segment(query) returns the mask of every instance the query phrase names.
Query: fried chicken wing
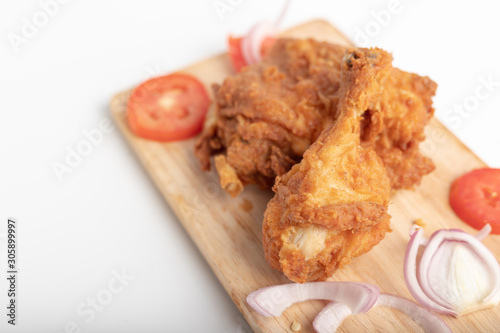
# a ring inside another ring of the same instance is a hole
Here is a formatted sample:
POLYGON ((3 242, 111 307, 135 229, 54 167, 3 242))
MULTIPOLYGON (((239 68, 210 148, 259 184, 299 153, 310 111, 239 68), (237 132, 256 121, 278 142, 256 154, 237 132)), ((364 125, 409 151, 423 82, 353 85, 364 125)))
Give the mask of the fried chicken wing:
POLYGON ((431 97, 435 94, 436 84, 427 77, 423 77, 394 68, 384 87, 379 103, 373 103, 374 107, 366 111, 362 119, 362 143, 366 146, 372 146, 383 161, 390 179, 393 189, 410 188, 419 183, 422 177, 435 169, 432 161, 420 153, 419 143, 425 139, 424 130, 434 112, 431 97))
POLYGON ((368 251, 379 242, 390 229, 389 225, 390 217, 387 210, 390 199, 391 184, 385 166, 371 145, 362 144, 362 118, 366 111, 377 109, 392 71, 391 56, 386 52, 379 49, 354 49, 347 52, 341 65, 340 101, 338 107, 339 117, 332 126, 323 132, 304 154, 301 162, 293 166, 289 172, 277 178, 274 188, 275 196, 268 204, 263 223, 263 242, 266 258, 273 268, 283 271, 288 278, 296 282, 325 280, 339 268, 349 263, 351 259, 368 251))
MULTIPOLYGON (((208 119, 203 133, 197 142, 195 152, 203 170, 210 170, 210 155, 216 155, 215 165, 220 177, 221 186, 233 196, 237 196, 246 184, 257 184, 263 188, 270 188, 274 183, 275 177, 283 174, 301 159, 304 152, 317 138, 323 130, 327 128, 336 120, 340 81, 340 63, 346 48, 341 46, 309 40, 279 39, 262 62, 248 67, 238 74, 226 79, 222 86, 215 86, 215 110, 208 119)), ((361 121, 362 142, 364 146, 372 146, 385 164, 393 188, 410 188, 419 183, 422 177, 434 169, 432 161, 420 154, 418 145, 424 138, 423 130, 433 113, 432 100, 436 87, 435 83, 428 78, 404 72, 393 68, 381 95, 376 96, 378 103, 373 102, 372 108, 365 113, 361 121)))

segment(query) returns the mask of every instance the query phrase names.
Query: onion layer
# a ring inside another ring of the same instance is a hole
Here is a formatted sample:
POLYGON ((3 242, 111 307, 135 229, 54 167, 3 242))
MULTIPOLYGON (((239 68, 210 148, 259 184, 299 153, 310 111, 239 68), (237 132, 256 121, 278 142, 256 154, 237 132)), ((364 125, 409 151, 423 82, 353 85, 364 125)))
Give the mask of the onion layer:
POLYGON ((277 35, 277 29, 275 25, 268 21, 264 21, 255 25, 243 39, 241 43, 242 53, 246 63, 249 65, 259 62, 261 59, 261 49, 262 43, 266 37, 273 36, 277 35))
POLYGON ((447 332, 451 333, 452 331, 448 325, 438 316, 414 302, 404 298, 394 295, 382 293, 384 294, 380 294, 376 306, 386 306, 394 308, 403 312, 408 315, 427 332, 447 332))
POLYGON ((323 308, 318 314, 315 318, 313 322, 313 327, 317 333, 328 333, 335 332, 340 326, 345 318, 352 314, 351 309, 346 305, 342 303, 335 302, 331 302, 323 308))
POLYGON ((379 294, 379 288, 373 285, 363 283, 351 282, 312 282, 310 283, 298 284, 294 283, 268 287, 260 289, 248 295, 247 302, 252 308, 260 314, 266 317, 275 317, 280 316, 285 309, 295 303, 315 299, 335 301, 340 302, 348 306, 352 313, 358 313, 368 311, 375 303, 379 294))
POLYGON ((443 229, 436 231, 428 241, 423 240, 423 231, 419 228, 413 230, 407 249, 405 259, 405 278, 409 291, 418 302, 430 309, 448 315, 458 316, 496 305, 500 302, 500 267, 494 256, 480 241, 489 233, 491 227, 487 224, 475 237, 460 230, 454 229, 447 230, 443 229), (418 264, 417 259, 418 250, 420 245, 426 245, 418 264))
POLYGON ((256 24, 242 40, 241 45, 242 53, 246 63, 248 65, 256 63, 260 61, 262 57, 261 54, 261 47, 263 42, 265 38, 269 37, 273 37, 277 35, 279 26, 290 4, 290 0, 286 0, 283 8, 277 20, 273 22, 269 21, 263 21, 256 24))
POLYGON ((298 302, 315 299, 331 300, 331 302, 322 309, 314 319, 313 326, 317 333, 328 333, 335 332, 348 315, 366 312, 375 305, 392 307, 406 313, 427 332, 451 332, 449 326, 438 316, 416 303, 398 296, 387 294, 379 294, 379 288, 373 285, 354 282, 312 282, 303 284, 288 284, 268 287, 260 289, 248 295, 247 302, 258 313, 266 317, 279 317, 283 311, 291 305, 298 302))
MULTIPOLYGON (((381 293, 378 298, 377 302, 375 306, 386 306, 396 309, 405 313, 424 329, 425 332, 434 332, 451 333, 452 331, 448 325, 438 316, 432 312, 412 301, 395 295, 381 293)), ((351 315, 350 308, 344 304, 335 302, 331 302, 321 310, 314 320, 313 326, 317 333, 328 333, 335 332, 340 326, 345 318, 351 315)))

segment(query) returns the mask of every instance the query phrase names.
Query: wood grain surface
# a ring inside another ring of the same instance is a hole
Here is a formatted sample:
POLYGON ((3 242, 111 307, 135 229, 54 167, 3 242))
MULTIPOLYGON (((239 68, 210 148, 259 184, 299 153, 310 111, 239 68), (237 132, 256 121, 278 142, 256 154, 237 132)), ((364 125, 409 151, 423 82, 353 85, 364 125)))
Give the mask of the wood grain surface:
MULTIPOLYGON (((264 210, 273 193, 260 190, 251 186, 246 188, 240 196, 234 199, 219 188, 216 171, 202 172, 192 151, 195 139, 174 143, 161 143, 140 139, 130 132, 124 120, 128 91, 116 95, 111 102, 112 115, 124 136, 196 245, 227 292, 255 332, 291 332, 290 325, 295 320, 303 326, 301 332, 313 332, 312 321, 326 302, 314 301, 293 305, 280 318, 264 318, 250 308, 245 300, 249 293, 262 287, 290 282, 282 273, 271 269, 265 260, 261 243, 261 227, 264 210)), ((426 224, 425 229, 426 237, 439 228, 461 228, 468 232, 476 232, 455 216, 448 203, 448 193, 451 182, 460 175, 472 169, 486 166, 483 162, 434 118, 427 129, 427 138, 422 147, 423 152, 434 160, 437 170, 425 177, 421 185, 414 191, 400 191, 393 195, 390 208, 392 232, 387 234, 384 240, 367 254, 353 260, 352 264, 337 272, 331 279, 335 281, 359 281, 375 284, 384 292, 395 294, 412 299, 404 281, 403 266, 405 249, 409 239, 408 231, 411 224, 416 218, 422 218, 426 224)), ((419 326, 401 312, 383 307, 377 307, 364 314, 349 316, 338 331, 345 332, 388 332, 419 331, 419 326)), ((455 332, 494 332, 500 329, 500 306, 457 318, 442 316, 455 332)), ((180 71, 194 75, 204 83, 209 91, 212 83, 220 83, 233 72, 228 56, 224 54, 206 60, 180 71)), ((352 45, 350 41, 328 23, 320 20, 309 22, 284 32, 284 36, 303 38, 310 37, 339 44, 352 45)), ((484 242, 498 260, 500 256, 499 236, 488 236, 484 242)))

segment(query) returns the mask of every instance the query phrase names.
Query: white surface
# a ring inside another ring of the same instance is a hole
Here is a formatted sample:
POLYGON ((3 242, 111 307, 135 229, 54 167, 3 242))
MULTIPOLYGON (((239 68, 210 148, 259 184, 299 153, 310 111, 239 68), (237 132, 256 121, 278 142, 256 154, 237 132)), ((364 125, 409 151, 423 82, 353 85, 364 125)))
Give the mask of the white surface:
MULTIPOLYGON (((237 310, 117 130, 103 136, 102 142, 59 182, 52 168, 54 162, 64 163, 68 147, 75 149, 85 138, 82 133, 98 127, 101 119, 110 118, 108 102, 113 94, 137 84, 152 74, 167 73, 225 51, 227 34, 244 34, 258 19, 276 17, 283 1, 230 1, 237 5, 220 20, 212 1, 68 1, 16 54, 8 38, 9 33, 21 33, 24 17, 30 19, 42 9, 38 1, 3 1, 0 5, 0 153, 0 234, 5 233, 7 216, 16 217, 20 226, 20 268, 18 326, 13 328, 6 324, 5 310, 0 310, 0 332, 64 332, 68 322, 75 321, 82 332, 241 332, 249 329, 237 310), (135 278, 92 318, 85 304, 90 297, 111 295, 106 291, 110 282, 117 289, 112 273, 123 269, 135 278)), ((429 1, 402 1, 400 10, 370 43, 392 51, 397 67, 429 76, 440 84, 435 102, 437 118, 445 119, 446 110, 471 98, 482 77, 500 81, 498 1, 439 2, 429 1)), ((283 23, 284 28, 315 18, 326 18, 353 39, 375 19, 372 13, 387 8, 389 1, 304 1, 294 0, 283 23)), ((500 86, 495 88, 466 119, 455 118, 453 132, 491 166, 500 167, 500 135, 499 126, 500 86)), ((0 238, 0 305, 7 303, 5 273, 5 239, 0 238)))

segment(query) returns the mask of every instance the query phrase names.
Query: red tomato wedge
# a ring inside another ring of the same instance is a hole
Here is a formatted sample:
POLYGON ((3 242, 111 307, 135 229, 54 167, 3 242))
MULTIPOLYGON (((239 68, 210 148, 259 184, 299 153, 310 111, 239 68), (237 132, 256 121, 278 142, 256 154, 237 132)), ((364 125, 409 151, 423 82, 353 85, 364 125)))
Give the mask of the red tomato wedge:
POLYGON ((242 52, 241 45, 242 38, 235 38, 231 36, 229 36, 228 41, 229 51, 229 55, 231 59, 233 66, 234 70, 237 72, 241 71, 242 68, 247 65, 242 52))
MULTIPOLYGON (((238 38, 230 36, 228 37, 229 55, 235 72, 240 72, 242 68, 248 65, 243 54, 242 47, 241 43, 243 38, 239 37, 238 38)), ((260 52, 262 57, 266 55, 271 47, 275 42, 277 38, 271 37, 266 37, 262 42, 260 52)))
POLYGON ((178 73, 151 79, 143 83, 133 90, 128 101, 127 121, 130 128, 136 135, 147 139, 165 142, 183 140, 194 136, 202 130, 203 124, 210 102, 208 95, 202 83, 195 78, 189 75, 178 73))
POLYGON ((455 212, 464 222, 477 229, 481 229, 484 225, 489 223, 492 228, 492 233, 496 234, 500 234, 500 169, 483 168, 475 170, 465 174, 454 181, 451 187, 449 200, 452 208, 455 212))

